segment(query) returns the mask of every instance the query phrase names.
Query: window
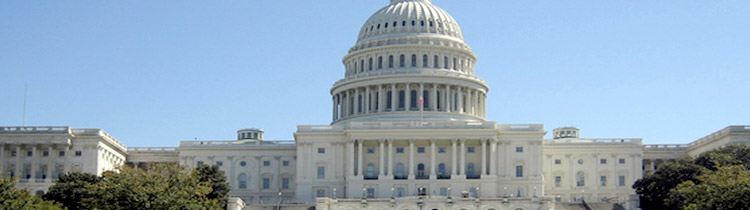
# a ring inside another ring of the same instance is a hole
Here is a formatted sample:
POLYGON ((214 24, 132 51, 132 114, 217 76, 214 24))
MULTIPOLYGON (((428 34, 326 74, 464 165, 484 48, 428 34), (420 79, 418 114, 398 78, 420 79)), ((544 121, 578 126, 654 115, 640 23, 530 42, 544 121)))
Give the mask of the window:
POLYGON ((523 177, 523 166, 521 165, 517 165, 516 168, 516 177, 523 177))
POLYGON ((555 165, 560 165, 561 164, 561 160, 559 159, 555 159, 554 162, 555 165))
POLYGON ((241 161, 240 164, 240 166, 244 167, 245 165, 246 167, 246 162, 245 161, 241 161))
POLYGON ((584 163, 583 159, 580 159, 577 161, 579 165, 584 163))
MULTIPOLYGON (((59 151, 59 156, 61 157, 65 156, 65 151, 59 151)), ((15 156, 14 154, 13 156, 15 156)))
POLYGON ((399 95, 398 108, 404 108, 405 104, 405 92, 403 91, 399 91, 399 95))
POLYGON ((444 63, 443 61, 444 65, 444 69, 449 69, 448 57, 446 56, 444 56, 444 63))
POLYGON ((607 177, 605 176, 600 176, 600 186, 605 187, 606 187, 607 179, 607 177))
POLYGON ((318 148, 318 154, 324 154, 325 152, 325 148, 318 148))
POLYGON ((12 151, 11 154, 12 157, 15 157, 17 155, 16 152, 17 151, 12 151))
POLYGON ((424 164, 421 163, 417 165, 417 174, 416 174, 418 178, 420 177, 424 177, 425 175, 425 168, 424 164))
POLYGON ((404 148, 403 147, 400 147, 396 148, 396 153, 404 153, 404 148))
POLYGON ((372 164, 368 164, 366 168, 366 178, 372 178, 376 177, 375 168, 374 169, 374 164, 370 163, 372 164))
POLYGON ((625 176, 619 176, 618 179, 618 185, 621 186, 625 186, 625 176))
POLYGON ((560 187, 561 185, 561 180, 562 180, 561 176, 555 176, 555 180, 554 185, 556 187, 560 187))
POLYGON ((446 153, 446 148, 444 147, 439 147, 438 150, 439 153, 446 153))
POLYGON ((621 158, 618 160, 619 164, 625 164, 625 159, 623 158, 621 158))
POLYGON ((243 173, 241 174, 240 174, 238 178, 239 184, 238 184, 240 189, 246 189, 247 187, 247 176, 243 173))
POLYGON ((446 165, 444 163, 440 163, 438 166, 438 170, 437 175, 440 176, 444 176, 448 175, 446 173, 446 165))
POLYGON ((371 154, 375 153, 375 149, 373 148, 367 148, 367 153, 371 154))
POLYGON ((395 174, 396 178, 403 178, 404 176, 404 167, 402 163, 398 163, 397 165, 395 174))
POLYGON ((425 147, 418 147, 417 150, 418 153, 425 153, 425 147))
POLYGON ((325 177, 325 167, 323 166, 318 166, 317 171, 317 178, 320 179, 324 179, 325 177))
POLYGON ((282 162, 282 165, 285 166, 289 166, 290 165, 290 161, 286 160, 282 162))
POLYGON ((390 55, 388 58, 388 66, 389 68, 393 68, 394 66, 394 59, 393 55, 390 55))
POLYGON ((474 153, 475 152, 475 148, 473 147, 467 147, 467 152, 470 153, 474 153))
POLYGON ((401 56, 400 54, 399 67, 405 67, 405 55, 402 54, 401 56))
POLYGON ((221 166, 223 166, 223 162, 222 161, 218 161, 217 160, 216 165, 221 166))
POLYGON ((270 161, 263 161, 263 166, 270 166, 270 164, 271 166, 270 161))
POLYGON ((411 65, 412 67, 416 67, 417 65, 417 57, 414 53, 411 57, 411 65))
POLYGON ((439 68, 439 58, 436 54, 434 57, 434 68, 439 68))
POLYGON ((75 156, 82 156, 82 151, 75 151, 75 156))
POLYGON ((428 67, 428 57, 425 53, 425 55, 423 55, 422 63, 423 62, 422 66, 424 67, 428 67))
POLYGON ((33 157, 33 152, 31 151, 27 151, 27 156, 31 157, 32 155, 33 157))
POLYGON ((584 173, 580 171, 578 173, 577 171, 576 178, 576 186, 581 187, 583 187, 585 184, 585 180, 584 173))
POLYGON ((516 147, 515 151, 516 149, 516 152, 520 152, 518 153, 523 152, 523 147, 516 147))
POLYGON ((373 188, 367 188, 366 193, 367 191, 367 193, 366 197, 369 198, 375 198, 375 189, 373 188))
POLYGON ((418 101, 417 96, 417 92, 416 90, 412 90, 410 93, 410 108, 417 108, 417 103, 418 101))
POLYGON ((325 197, 325 190, 317 190, 316 193, 316 197, 325 197))
POLYGON ((440 196, 446 196, 448 195, 447 188, 443 187, 441 188, 440 189, 440 196))
POLYGON ((470 177, 476 176, 475 175, 475 168, 473 163, 468 163, 466 171, 466 175, 470 177))
POLYGON ((403 197, 405 194, 405 190, 406 192, 405 188, 398 188, 396 191, 396 197, 403 197))
POLYGON ((197 161, 197 165, 196 163, 197 166, 201 166, 205 163, 202 161, 197 161))
POLYGON ((49 156, 49 152, 48 151, 44 151, 43 154, 44 158, 45 157, 49 156))
POLYGON ((282 181, 282 189, 289 189, 289 187, 290 179, 288 178, 283 178, 282 181))
POLYGON ((383 67, 383 57, 381 56, 379 57, 378 58, 378 69, 382 69, 383 67))
POLYGON ((368 63, 368 70, 372 70, 373 68, 373 59, 371 58, 369 58, 368 63))
POLYGON ((263 178, 263 189, 270 189, 270 178, 263 178))
POLYGON ((600 164, 607 164, 607 159, 600 159, 600 164))

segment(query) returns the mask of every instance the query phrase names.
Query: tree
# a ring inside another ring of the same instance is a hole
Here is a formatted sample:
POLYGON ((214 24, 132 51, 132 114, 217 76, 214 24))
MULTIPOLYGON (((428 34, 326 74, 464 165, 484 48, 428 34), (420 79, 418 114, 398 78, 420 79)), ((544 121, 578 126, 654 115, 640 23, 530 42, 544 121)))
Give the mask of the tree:
POLYGON ((686 158, 665 164, 654 172, 638 180, 634 183, 633 187, 640 196, 640 204, 642 209, 670 209, 668 210, 678 209, 677 205, 671 205, 665 202, 669 195, 670 190, 685 181, 697 181, 697 176, 701 174, 705 169, 701 166, 693 163, 693 160, 689 158, 686 158))
POLYGON ((8 210, 35 210, 39 209, 46 210, 59 210, 63 209, 59 204, 55 204, 50 201, 46 201, 38 197, 30 195, 27 191, 21 190, 15 188, 15 182, 9 179, 4 178, 0 178, 0 208, 8 210))
POLYGON ((208 198, 208 194, 213 191, 207 182, 199 182, 196 173, 187 171, 175 164, 153 164, 147 171, 125 167, 121 168, 119 173, 110 173, 103 176, 101 182, 93 185, 91 189, 98 197, 90 201, 91 207, 95 209, 109 210, 150 209, 222 209, 217 200, 208 198))
POLYGON ((224 173, 218 166, 214 165, 211 166, 203 165, 195 169, 194 172, 195 172, 199 182, 204 182, 208 183, 212 190, 207 196, 208 199, 218 200, 219 205, 225 207, 227 200, 229 197, 228 193, 231 189, 227 181, 224 173))
POLYGON ((70 210, 89 209, 91 208, 84 202, 94 198, 97 196, 90 190, 91 186, 100 182, 101 178, 93 174, 72 172, 61 176, 54 185, 50 187, 47 193, 42 196, 43 199, 56 202, 61 204, 70 210))
POLYGON ((675 188, 670 191, 668 202, 676 205, 681 209, 691 210, 714 209, 730 209, 745 210, 750 209, 750 171, 746 170, 743 165, 736 165, 732 166, 720 166, 714 171, 710 171, 700 176, 698 184, 692 181, 687 181, 680 184, 675 188))

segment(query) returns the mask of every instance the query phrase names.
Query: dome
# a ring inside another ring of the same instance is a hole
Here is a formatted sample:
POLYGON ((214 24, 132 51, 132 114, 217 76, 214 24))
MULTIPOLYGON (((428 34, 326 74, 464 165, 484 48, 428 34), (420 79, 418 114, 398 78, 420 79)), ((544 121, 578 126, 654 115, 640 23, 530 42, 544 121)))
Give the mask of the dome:
POLYGON ((432 4, 430 0, 391 0, 391 4, 376 12, 369 18, 361 29, 358 39, 358 43, 383 37, 400 36, 411 33, 430 34, 443 35, 463 41, 463 36, 460 28, 457 22, 451 15, 444 10, 432 4))

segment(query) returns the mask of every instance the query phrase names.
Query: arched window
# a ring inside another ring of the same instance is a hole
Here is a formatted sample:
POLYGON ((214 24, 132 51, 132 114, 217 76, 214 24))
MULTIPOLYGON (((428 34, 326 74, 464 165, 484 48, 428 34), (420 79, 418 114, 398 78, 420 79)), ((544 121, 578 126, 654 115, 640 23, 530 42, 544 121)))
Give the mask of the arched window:
POLYGON ((417 94, 416 90, 411 90, 410 93, 410 108, 417 108, 417 103, 418 99, 417 98, 417 94))
POLYGON ((469 163, 467 164, 466 175, 469 176, 475 176, 475 170, 474 165, 473 163, 469 163))
POLYGON ((378 58, 378 69, 382 69, 383 67, 383 58, 384 57, 380 56, 378 58))
POLYGON ((394 59, 393 55, 390 55, 388 59, 388 66, 389 68, 393 68, 394 63, 394 59))
POLYGON ((434 57, 434 68, 439 68, 439 58, 436 54, 434 57))
POLYGON ((364 65, 365 67, 364 62, 364 60, 361 60, 360 65, 360 67, 359 72, 363 72, 365 68, 364 65))
POLYGON ((398 163, 396 167, 396 170, 394 174, 396 177, 397 178, 403 178, 404 176, 404 165, 402 163, 398 163))
POLYGON ((448 57, 446 56, 444 56, 444 69, 449 69, 448 57))
POLYGON ((399 67, 405 67, 405 55, 401 54, 400 57, 399 63, 399 67))
POLYGON ((416 67, 417 65, 417 58, 416 54, 412 54, 411 59, 411 65, 412 67, 416 67))
POLYGON ((585 177, 583 172, 582 171, 578 171, 580 172, 577 172, 576 176, 576 180, 577 180, 576 184, 578 187, 582 187, 585 186, 585 177))
POLYGON ((455 58, 453 58, 453 70, 457 70, 457 59, 455 58))
POLYGON ((373 70, 373 59, 371 58, 369 58, 368 63, 368 70, 373 70))
POLYGON ((425 67, 428 67, 428 55, 424 54, 422 59, 423 65, 421 66, 425 67))
POLYGON ((406 21, 403 21, 402 24, 402 26, 406 26, 406 21))
POLYGON ((425 168, 424 164, 421 163, 417 165, 417 177, 424 177, 425 175, 425 171, 424 167, 425 168))
POLYGON ((415 26, 415 21, 413 19, 411 22, 412 27, 413 26, 415 26))
POLYGON ((373 164, 368 164, 367 167, 366 176, 369 178, 375 177, 375 169, 373 164))
POLYGON ((438 166, 438 170, 437 174, 440 178, 442 176, 446 176, 446 165, 444 163, 440 163, 438 166))
POLYGON ((429 104, 428 106, 429 99, 429 95, 427 90, 424 90, 422 94, 423 104, 422 103, 423 108, 428 108, 429 104))
POLYGON ((247 187, 247 178, 246 174, 242 173, 238 176, 239 189, 246 189, 247 187))
MULTIPOLYGON (((439 91, 435 91, 437 92, 436 97, 436 109, 438 110, 442 108, 441 96, 441 92, 439 91)), ((437 88, 436 86, 435 88, 437 88)))
POLYGON ((386 109, 392 109, 392 102, 393 98, 392 100, 393 92, 391 91, 387 91, 387 98, 386 109))
POLYGON ((399 90, 399 97, 398 104, 398 108, 405 108, 405 93, 402 89, 400 92, 399 90))

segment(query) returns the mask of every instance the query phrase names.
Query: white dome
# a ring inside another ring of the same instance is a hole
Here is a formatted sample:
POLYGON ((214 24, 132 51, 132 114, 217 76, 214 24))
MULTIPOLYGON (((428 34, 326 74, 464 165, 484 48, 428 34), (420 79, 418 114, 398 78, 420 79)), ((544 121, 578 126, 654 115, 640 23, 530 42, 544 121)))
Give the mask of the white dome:
POLYGON ((391 0, 391 4, 381 9, 375 13, 369 18, 361 29, 358 39, 358 43, 363 41, 375 39, 382 37, 390 37, 397 34, 414 33, 428 33, 448 36, 463 41, 463 36, 460 28, 457 22, 451 15, 444 10, 432 4, 430 0, 391 0))

